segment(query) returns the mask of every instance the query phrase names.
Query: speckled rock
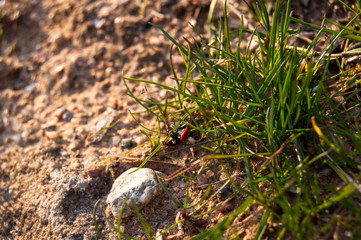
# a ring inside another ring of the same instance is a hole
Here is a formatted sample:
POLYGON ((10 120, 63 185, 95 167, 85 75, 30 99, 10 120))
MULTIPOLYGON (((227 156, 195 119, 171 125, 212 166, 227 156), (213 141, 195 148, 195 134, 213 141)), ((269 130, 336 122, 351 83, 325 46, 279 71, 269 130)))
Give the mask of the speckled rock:
POLYGON ((125 198, 129 193, 129 197, 122 215, 123 218, 134 214, 132 203, 132 200, 140 210, 142 208, 146 205, 153 199, 161 193, 162 189, 158 183, 157 176, 163 173, 156 172, 151 169, 147 168, 142 168, 135 172, 134 171, 138 168, 131 168, 126 171, 117 178, 113 184, 112 188, 107 198, 107 203, 113 215, 118 218, 120 210, 125 198))
POLYGON ((90 137, 91 136, 88 140, 87 139, 88 143, 93 143, 100 142, 103 138, 108 130, 104 128, 106 128, 109 127, 113 122, 115 118, 115 112, 111 110, 109 111, 107 111, 102 114, 96 119, 96 123, 92 126, 90 133, 90 137))

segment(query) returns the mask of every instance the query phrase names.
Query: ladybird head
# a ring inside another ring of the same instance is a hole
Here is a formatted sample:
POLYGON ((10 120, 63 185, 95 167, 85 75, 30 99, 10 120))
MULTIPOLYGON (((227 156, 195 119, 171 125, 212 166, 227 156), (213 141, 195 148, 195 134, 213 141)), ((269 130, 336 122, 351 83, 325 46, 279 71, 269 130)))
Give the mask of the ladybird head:
POLYGON ((183 123, 181 123, 177 129, 172 132, 170 136, 171 138, 172 139, 165 143, 165 145, 170 146, 174 146, 186 141, 187 140, 189 136, 190 130, 189 126, 183 123))

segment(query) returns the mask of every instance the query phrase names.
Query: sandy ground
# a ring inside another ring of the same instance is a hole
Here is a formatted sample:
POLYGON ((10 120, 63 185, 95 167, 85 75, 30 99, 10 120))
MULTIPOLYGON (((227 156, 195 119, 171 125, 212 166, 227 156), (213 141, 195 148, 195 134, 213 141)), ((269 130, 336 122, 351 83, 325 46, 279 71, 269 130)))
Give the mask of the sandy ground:
MULTIPOLYGON (((120 157, 123 152, 146 142, 146 138, 130 115, 129 110, 136 112, 143 110, 127 93, 122 76, 152 80, 175 87, 169 63, 170 41, 157 29, 147 23, 151 22, 160 25, 173 37, 182 41, 182 37, 191 38, 196 35, 188 23, 192 22, 201 33, 207 36, 208 30, 207 23, 210 1, 184 1, 160 0, 146 6, 139 0, 130 1, 124 0, 72 0, 50 1, 23 0, 19 1, 3 1, 1 8, 1 25, 3 32, 1 37, 0 82, 0 239, 97 239, 92 219, 92 212, 95 202, 101 198, 99 209, 105 210, 105 199, 115 178, 130 167, 139 166, 145 154, 149 153, 149 145, 145 145, 126 158, 120 157), (101 128, 118 121, 114 127, 86 141, 87 137, 101 128), (98 168, 93 166, 106 160, 110 160, 98 168)), ((163 194, 140 212, 150 224, 153 232, 160 232, 173 224, 180 215, 181 209, 163 194)), ((171 239, 193 236, 213 226, 235 206, 230 207, 196 220, 188 219, 181 225, 171 230, 166 236, 171 239)), ((178 161, 167 158, 148 163, 146 166, 169 175, 193 158, 192 152, 186 151, 173 155, 178 161)), ((167 94, 165 90, 150 85, 128 82, 131 92, 138 97, 163 101, 167 94)), ((205 191, 205 185, 218 181, 222 177, 218 170, 210 168, 191 188, 191 200, 196 201, 205 191)), ((295 14, 302 17, 316 11, 324 14, 335 8, 325 0, 319 4, 305 0, 295 5, 295 14)), ((257 229, 262 210, 255 207, 241 224, 240 236, 244 239, 251 238, 257 229)), ((136 217, 132 217, 123 222, 126 233, 138 238, 144 236, 144 231, 136 217)), ((171 191, 180 201, 184 200, 186 185, 184 178, 176 178, 167 185, 171 191)), ((250 27, 257 26, 251 15, 245 11, 246 5, 233 1, 228 1, 244 16, 250 27)), ((102 233, 109 239, 115 238, 115 234, 106 223, 99 210, 97 215, 102 233)), ((148 114, 137 115, 138 120, 149 128, 157 129, 157 122, 148 114)), ((240 25, 240 19, 236 12, 230 10, 231 27, 236 30, 240 25)), ((184 70, 181 57, 174 56, 175 70, 181 74, 184 70)), ((221 1, 217 1, 214 19, 220 19, 223 7, 221 1)), ((247 177, 240 173, 237 182, 245 181, 247 177)), ((310 20, 317 23, 322 14, 318 14, 310 20)), ((201 150, 195 149, 193 155, 201 154, 201 150)), ((237 201, 242 202, 246 196, 239 196, 237 201)), ((209 204, 209 209, 216 204, 216 200, 209 204)), ((232 166, 241 170, 243 166, 232 166)))

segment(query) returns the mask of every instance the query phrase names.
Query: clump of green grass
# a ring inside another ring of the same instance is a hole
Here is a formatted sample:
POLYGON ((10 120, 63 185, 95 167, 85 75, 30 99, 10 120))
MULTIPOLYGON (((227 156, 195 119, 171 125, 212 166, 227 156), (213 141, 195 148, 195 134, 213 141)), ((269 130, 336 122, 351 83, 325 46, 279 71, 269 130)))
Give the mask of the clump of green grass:
MULTIPOLYGON (((348 71, 343 59, 349 52, 337 55, 331 54, 336 40, 344 39, 348 42, 361 42, 359 29, 360 1, 356 1, 359 9, 354 9, 339 1, 353 13, 354 17, 346 26, 337 25, 341 30, 337 31, 309 24, 292 17, 289 0, 285 6, 281 0, 276 1, 272 17, 268 12, 266 4, 260 0, 257 14, 261 27, 251 31, 242 27, 235 31, 230 31, 225 7, 223 20, 219 28, 218 37, 208 41, 195 31, 198 41, 185 40, 186 44, 182 44, 167 34, 163 29, 156 25, 176 47, 183 58, 186 70, 184 76, 178 76, 171 61, 176 88, 159 83, 141 79, 125 78, 124 83, 131 81, 157 85, 174 93, 175 98, 162 103, 139 99, 128 89, 130 95, 160 122, 167 122, 171 117, 189 125, 193 132, 199 132, 209 145, 199 146, 210 152, 190 167, 199 166, 198 174, 211 163, 220 166, 228 177, 226 184, 232 184, 237 191, 228 200, 242 194, 247 196, 245 201, 213 228, 195 237, 194 239, 220 239, 226 232, 228 237, 238 238, 234 221, 256 204, 262 206, 263 212, 255 239, 261 239, 264 234, 274 232, 280 240, 288 233, 298 239, 311 239, 324 236, 336 226, 351 233, 353 238, 361 237, 359 227, 361 223, 360 196, 360 173, 361 139, 359 123, 360 105, 359 73, 348 71), (296 45, 289 47, 289 39, 300 32, 290 28, 291 21, 317 29, 318 33, 312 43, 300 51, 296 45), (248 179, 243 185, 238 185, 226 165, 229 161, 242 163, 248 179), (259 51, 252 52, 249 45, 245 54, 241 54, 240 46, 244 34, 250 34, 259 44, 259 51), (320 37, 326 33, 330 39, 328 47, 315 55, 315 48, 320 37), (331 169, 334 185, 321 179, 324 169, 331 169), (331 75, 329 69, 330 63, 336 63, 339 73, 331 75), (345 79, 343 86, 334 83, 341 79, 345 79), (338 213, 334 212, 335 207, 339 209, 338 213)), ((183 205, 164 187, 166 192, 190 217, 199 218, 216 210, 219 205, 206 212, 204 207, 212 200, 221 189, 212 193, 209 187, 202 198, 189 207, 189 187, 196 178, 183 175, 184 171, 179 176, 185 178, 188 186, 183 205)), ((149 137, 153 150, 141 167, 159 151, 170 135, 165 140, 161 140, 161 130, 148 129, 144 126, 144 133, 149 137), (158 136, 154 142, 151 137, 152 132, 158 136)))

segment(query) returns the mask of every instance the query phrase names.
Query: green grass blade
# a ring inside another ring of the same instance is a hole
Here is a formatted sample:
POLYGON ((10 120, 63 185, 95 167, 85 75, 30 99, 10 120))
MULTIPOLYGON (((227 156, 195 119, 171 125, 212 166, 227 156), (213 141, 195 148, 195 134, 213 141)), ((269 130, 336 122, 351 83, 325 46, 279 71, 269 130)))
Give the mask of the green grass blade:
POLYGON ((96 212, 97 208, 100 203, 100 199, 99 199, 94 206, 93 211, 93 223, 95 227, 97 233, 99 237, 99 238, 103 240, 104 238, 99 228, 96 218, 96 212))
POLYGON ((228 216, 213 228, 212 229, 205 232, 196 237, 192 238, 193 240, 212 239, 221 239, 224 233, 228 227, 238 215, 242 213, 247 210, 254 200, 250 197, 248 197, 234 212, 228 216))

